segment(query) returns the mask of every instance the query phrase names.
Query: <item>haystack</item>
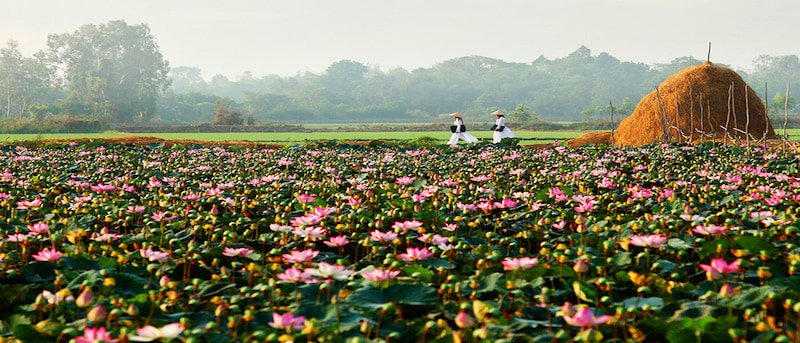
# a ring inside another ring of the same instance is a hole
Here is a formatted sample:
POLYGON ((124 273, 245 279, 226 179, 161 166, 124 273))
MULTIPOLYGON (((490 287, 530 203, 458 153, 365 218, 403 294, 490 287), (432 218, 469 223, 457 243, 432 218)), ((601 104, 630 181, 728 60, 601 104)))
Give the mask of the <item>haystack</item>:
POLYGON ((700 65, 688 67, 671 76, 658 86, 657 90, 643 97, 631 115, 623 120, 614 134, 614 143, 619 146, 641 145, 658 141, 663 139, 667 141, 697 141, 702 137, 708 139, 724 139, 728 137, 732 139, 746 140, 748 134, 751 139, 775 138, 774 130, 766 114, 764 105, 756 92, 748 86, 738 74, 730 69, 707 62, 700 65))
POLYGON ((777 138, 765 110, 764 105, 757 93, 747 85, 739 75, 731 69, 708 62, 686 68, 670 76, 651 93, 642 98, 632 114, 621 122, 613 136, 613 143, 618 146, 639 146, 657 141, 676 142, 696 142, 702 140, 745 140, 749 138, 753 140, 777 138))

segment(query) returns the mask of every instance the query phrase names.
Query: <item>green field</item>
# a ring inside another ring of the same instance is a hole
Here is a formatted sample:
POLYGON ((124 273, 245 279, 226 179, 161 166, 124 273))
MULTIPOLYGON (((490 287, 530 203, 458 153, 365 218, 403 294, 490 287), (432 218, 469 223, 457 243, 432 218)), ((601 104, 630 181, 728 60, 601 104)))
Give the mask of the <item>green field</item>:
MULTIPOLYGON (((5 142, 38 140, 43 139, 69 139, 92 138, 105 138, 139 136, 150 136, 165 139, 183 139, 209 141, 247 141, 272 144, 296 144, 308 141, 327 140, 408 140, 426 136, 445 141, 450 137, 451 133, 446 131, 405 131, 383 132, 314 132, 310 133, 290 132, 274 133, 270 132, 260 133, 148 133, 132 134, 114 131, 107 131, 102 133, 86 134, 8 134, 0 137, 5 142)), ((569 131, 531 131, 515 130, 516 135, 522 139, 523 145, 567 140, 581 135, 585 132, 569 131)), ((479 139, 491 139, 491 131, 469 131, 479 139)), ((800 140, 800 129, 790 129, 786 132, 794 142, 800 140)), ((782 130, 776 133, 783 134, 782 130)))
MULTIPOLYGON (((131 134, 113 131, 107 131, 102 133, 90 134, 8 134, 1 138, 6 142, 13 141, 26 141, 44 139, 112 138, 114 137, 149 136, 165 139, 182 139, 212 141, 247 141, 280 144, 291 144, 319 140, 407 140, 426 136, 446 141, 452 133, 444 131, 406 131, 384 132, 321 132, 303 133, 295 132, 273 133, 269 132, 265 133, 149 133, 131 134)), ((524 139, 537 138, 537 140, 524 140, 522 144, 529 144, 564 140, 579 136, 582 132, 550 131, 516 131, 517 136, 524 139)), ((491 131, 471 131, 477 138, 491 139, 491 131)))

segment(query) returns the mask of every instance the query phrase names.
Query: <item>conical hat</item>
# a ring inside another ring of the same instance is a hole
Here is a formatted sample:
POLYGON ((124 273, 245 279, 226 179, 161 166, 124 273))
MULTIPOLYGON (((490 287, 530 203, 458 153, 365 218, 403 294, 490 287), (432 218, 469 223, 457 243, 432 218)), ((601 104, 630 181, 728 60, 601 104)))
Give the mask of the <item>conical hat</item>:
POLYGON ((459 117, 459 119, 462 115, 458 112, 455 112, 450 114, 448 115, 454 117, 459 117))
POLYGON ((499 116, 504 116, 504 113, 502 111, 498 110, 495 111, 490 114, 494 115, 499 116))

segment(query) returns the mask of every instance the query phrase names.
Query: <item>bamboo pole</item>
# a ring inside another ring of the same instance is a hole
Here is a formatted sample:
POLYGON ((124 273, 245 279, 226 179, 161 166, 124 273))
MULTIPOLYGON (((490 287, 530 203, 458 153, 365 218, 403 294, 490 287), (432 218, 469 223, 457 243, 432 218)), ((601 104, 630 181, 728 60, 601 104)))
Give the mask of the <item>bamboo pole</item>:
POLYGON ((729 125, 731 114, 731 103, 733 83, 729 86, 728 92, 727 107, 728 107, 726 121, 724 129, 725 135, 724 139, 724 143, 727 144, 729 133, 729 125))
POLYGON ((749 104, 749 100, 748 87, 745 83, 744 87, 745 99, 746 111, 746 115, 745 132, 747 145, 749 148, 750 142, 750 136, 749 127, 750 119, 749 104))
POLYGON ((705 135, 706 134, 704 130, 704 122, 703 115, 704 111, 703 104, 703 94, 701 93, 699 97, 700 111, 700 139, 701 144, 703 143, 705 135))
POLYGON ((786 149, 786 143, 788 139, 787 131, 788 113, 788 103, 790 91, 790 85, 788 82, 787 85, 784 106, 784 113, 783 134, 783 150, 785 153, 786 149))
POLYGON ((787 83, 786 93, 785 97, 784 108, 784 116, 783 133, 784 139, 788 139, 787 133, 786 131, 788 119, 788 103, 790 92, 790 85, 791 84, 787 83))
POLYGON ((612 146, 615 145, 614 138, 614 127, 615 129, 614 120, 614 116, 613 118, 614 112, 614 108, 612 103, 610 100, 609 105, 610 109, 611 129, 611 144, 612 146))
POLYGON ((690 142, 693 142, 693 139, 695 130, 693 124, 693 106, 694 100, 693 102, 692 84, 690 80, 689 85, 689 89, 690 109, 690 139, 689 137, 690 142))
POLYGON ((662 121, 661 119, 662 125, 662 134, 660 138, 660 141, 664 141, 666 134, 667 127, 668 123, 666 117, 665 107, 659 91, 658 87, 656 87, 656 94, 659 101, 659 105, 661 114, 662 121))
POLYGON ((682 132, 679 114, 679 106, 678 87, 676 84, 675 89, 675 93, 676 117, 676 126, 678 141, 680 144, 682 141, 682 132))

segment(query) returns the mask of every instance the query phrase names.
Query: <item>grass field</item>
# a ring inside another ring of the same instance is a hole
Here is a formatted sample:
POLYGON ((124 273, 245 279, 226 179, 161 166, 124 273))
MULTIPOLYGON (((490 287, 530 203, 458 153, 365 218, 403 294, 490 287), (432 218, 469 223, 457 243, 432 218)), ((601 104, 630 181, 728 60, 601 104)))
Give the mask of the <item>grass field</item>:
MULTIPOLYGON (((184 139, 210 141, 247 141, 277 144, 294 144, 309 141, 328 140, 408 140, 425 136, 444 141, 450 138, 451 133, 446 131, 405 131, 383 132, 322 132, 302 133, 296 132, 268 133, 146 133, 134 134, 112 131, 107 131, 102 133, 88 134, 10 134, 0 137, 5 142, 50 139, 107 138, 137 136, 150 136, 165 139, 184 139)), ((569 131, 530 131, 516 130, 515 134, 523 140, 521 144, 529 144, 562 141, 582 135, 585 132, 569 131)), ((469 131, 479 139, 490 139, 492 134, 489 130, 469 131)), ((791 129, 786 131, 792 141, 800 141, 800 129, 791 129)))
MULTIPOLYGON (((407 140, 426 136, 446 141, 452 133, 444 131, 406 131, 384 132, 323 132, 301 133, 295 132, 273 133, 149 133, 131 134, 113 131, 107 131, 102 133, 92 134, 11 134, 0 137, 5 141, 26 141, 44 139, 106 138, 136 136, 150 136, 165 139, 183 139, 213 141, 248 141, 281 144, 301 143, 306 141, 325 140, 375 140, 379 139, 392 140, 407 140)), ((518 137, 525 139, 537 138, 537 140, 524 140, 522 144, 531 143, 539 143, 570 139, 579 136, 583 132, 543 131, 515 131, 518 137)), ((477 138, 491 139, 491 131, 471 131, 477 138)))

